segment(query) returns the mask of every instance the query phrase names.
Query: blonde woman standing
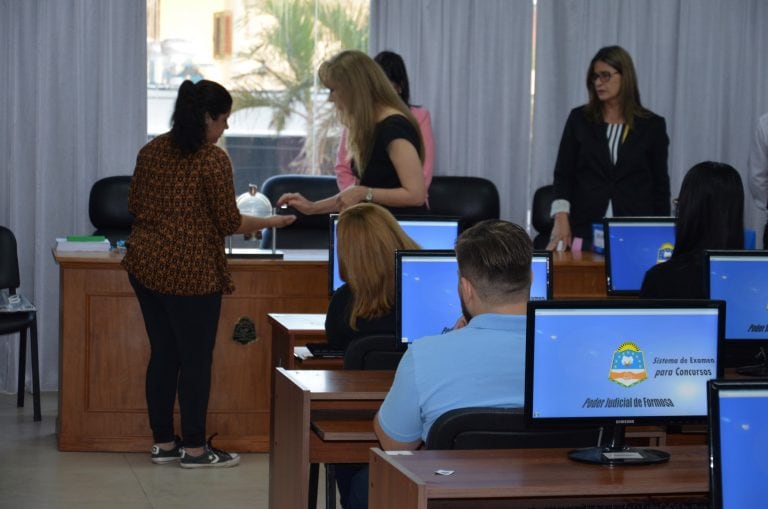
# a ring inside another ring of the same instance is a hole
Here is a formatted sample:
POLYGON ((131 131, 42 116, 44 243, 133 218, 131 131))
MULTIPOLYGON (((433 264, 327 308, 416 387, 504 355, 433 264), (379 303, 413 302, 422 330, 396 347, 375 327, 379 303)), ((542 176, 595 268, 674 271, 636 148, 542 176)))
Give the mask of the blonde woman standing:
POLYGON ((426 193, 423 176, 424 144, 418 123, 408 107, 399 96, 381 67, 363 52, 350 50, 342 52, 321 65, 318 72, 319 79, 330 91, 329 100, 334 104, 341 122, 348 131, 347 148, 352 164, 360 176, 359 184, 347 188, 335 195, 318 201, 310 201, 299 193, 287 193, 279 198, 278 204, 290 206, 305 214, 325 214, 338 211, 361 202, 371 202, 380 204, 396 214, 409 214, 425 212, 426 193))

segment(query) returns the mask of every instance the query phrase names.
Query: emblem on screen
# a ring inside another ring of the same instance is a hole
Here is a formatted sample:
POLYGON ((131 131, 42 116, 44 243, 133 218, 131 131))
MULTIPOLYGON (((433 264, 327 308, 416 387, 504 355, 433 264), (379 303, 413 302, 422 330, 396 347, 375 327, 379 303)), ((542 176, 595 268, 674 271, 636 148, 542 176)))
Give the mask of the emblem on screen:
POLYGON ((625 387, 630 387, 647 379, 643 353, 635 343, 627 342, 620 345, 613 355, 610 372, 609 373, 609 379, 625 387))
POLYGON ((659 248, 657 254, 657 264, 664 262, 670 259, 672 255, 674 248, 673 244, 668 242, 664 242, 659 248))

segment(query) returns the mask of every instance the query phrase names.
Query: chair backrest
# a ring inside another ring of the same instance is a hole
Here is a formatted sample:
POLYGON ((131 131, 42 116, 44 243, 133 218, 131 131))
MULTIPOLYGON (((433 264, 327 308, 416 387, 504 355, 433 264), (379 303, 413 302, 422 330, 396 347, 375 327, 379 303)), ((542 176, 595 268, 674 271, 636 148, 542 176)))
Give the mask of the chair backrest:
POLYGON ((429 199, 430 213, 434 215, 458 217, 462 218, 461 230, 465 229, 485 219, 498 219, 500 214, 500 204, 498 190, 493 182, 485 178, 466 176, 434 176, 429 189, 429 199))
POLYGON ((524 416, 521 409, 511 409, 484 407, 468 407, 451 410, 440 416, 433 424, 429 432, 426 443, 427 449, 504 449, 527 448, 576 448, 597 446, 600 442, 601 429, 560 429, 554 430, 526 429, 524 416))
POLYGON ((15 236, 11 230, 4 226, 0 226, 0 289, 8 289, 12 295, 20 284, 20 279, 18 262, 17 245, 15 236))
MULTIPOLYGON (((282 174, 272 176, 265 180, 260 190, 271 202, 274 207, 278 199, 285 193, 298 192, 308 199, 314 201, 332 196, 339 192, 335 176, 320 175, 282 174)), ((329 242, 329 222, 328 215, 304 215, 290 208, 284 213, 297 215, 297 220, 292 224, 277 231, 276 245, 277 249, 327 249, 329 242)), ((268 249, 272 247, 272 230, 266 230, 262 239, 261 248, 268 249)))
POLYGON ((344 359, 344 369, 351 370, 395 370, 406 348, 406 346, 399 343, 394 335, 370 335, 355 340, 350 343, 345 352, 344 359))
POLYGON ((128 196, 131 179, 131 175, 121 175, 102 178, 94 183, 91 189, 89 199, 89 219, 96 229, 93 234, 106 236, 113 244, 118 240, 125 240, 128 236, 135 217, 128 211, 128 196))
POLYGON ((554 224, 554 221, 550 214, 551 210, 551 206, 554 198, 554 185, 546 185, 539 188, 535 191, 533 199, 531 220, 533 227, 537 230, 537 235, 534 239, 534 249, 541 249, 545 248, 549 241, 549 236, 554 224))

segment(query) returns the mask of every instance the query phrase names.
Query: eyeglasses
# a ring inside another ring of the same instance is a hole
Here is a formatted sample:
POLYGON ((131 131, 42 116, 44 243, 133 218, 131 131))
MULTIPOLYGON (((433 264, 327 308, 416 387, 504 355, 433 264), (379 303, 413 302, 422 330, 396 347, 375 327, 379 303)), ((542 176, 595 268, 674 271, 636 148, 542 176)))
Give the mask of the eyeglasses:
POLYGON ((594 82, 595 80, 599 79, 601 83, 605 83, 611 80, 612 76, 616 74, 621 74, 617 71, 614 72, 604 71, 599 73, 592 73, 590 76, 590 82, 594 82))

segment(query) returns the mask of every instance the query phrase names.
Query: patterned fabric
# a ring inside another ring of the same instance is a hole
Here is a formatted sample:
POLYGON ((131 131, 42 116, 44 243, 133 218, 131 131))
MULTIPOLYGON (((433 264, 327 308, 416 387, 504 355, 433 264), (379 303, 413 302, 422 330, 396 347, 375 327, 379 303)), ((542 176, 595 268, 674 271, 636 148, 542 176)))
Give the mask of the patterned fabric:
POLYGON ((230 294, 234 289, 224 250, 224 238, 238 230, 241 218, 236 205, 231 163, 226 153, 215 145, 207 144, 194 154, 184 157, 172 143, 170 134, 166 133, 149 142, 139 152, 129 194, 129 208, 135 217, 122 266, 146 287, 157 292, 176 295, 201 295, 221 292, 230 294))

